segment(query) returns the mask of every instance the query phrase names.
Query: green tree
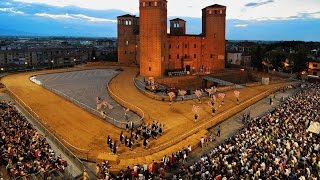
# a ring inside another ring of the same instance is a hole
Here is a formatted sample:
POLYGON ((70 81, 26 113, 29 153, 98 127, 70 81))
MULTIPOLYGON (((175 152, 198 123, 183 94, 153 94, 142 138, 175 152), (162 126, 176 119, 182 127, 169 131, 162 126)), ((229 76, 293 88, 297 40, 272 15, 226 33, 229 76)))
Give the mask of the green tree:
POLYGON ((262 69, 262 60, 264 56, 263 50, 259 44, 253 51, 252 62, 252 66, 259 69, 262 69))
POLYGON ((306 65, 309 59, 308 59, 306 54, 302 53, 293 53, 289 54, 289 59, 294 62, 293 67, 293 71, 295 72, 299 72, 305 70, 307 67, 307 65, 306 65))

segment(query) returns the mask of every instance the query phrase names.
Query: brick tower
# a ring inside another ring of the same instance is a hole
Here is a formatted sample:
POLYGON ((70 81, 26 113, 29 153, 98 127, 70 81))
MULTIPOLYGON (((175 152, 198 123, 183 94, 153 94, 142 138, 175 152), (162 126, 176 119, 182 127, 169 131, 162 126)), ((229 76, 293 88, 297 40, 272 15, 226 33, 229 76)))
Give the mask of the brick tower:
POLYGON ((138 56, 138 52, 137 47, 138 49, 138 45, 139 35, 138 37, 139 31, 139 18, 135 16, 127 14, 126 15, 120 16, 117 17, 118 21, 118 57, 119 61, 117 62, 124 64, 137 64, 139 59, 138 56))
POLYGON ((141 75, 148 77, 161 77, 164 73, 166 62, 167 53, 166 49, 167 29, 167 0, 140 0, 140 47, 140 71, 141 75))
POLYGON ((171 20, 170 21, 170 34, 173 35, 185 35, 186 33, 186 21, 182 19, 178 18, 176 18, 171 20))
POLYGON ((225 33, 226 11, 226 6, 219 5, 215 4, 207 7, 202 10, 202 33, 205 37, 204 36, 203 59, 203 64, 205 68, 209 68, 210 70, 215 69, 215 70, 224 69, 225 61, 225 33))

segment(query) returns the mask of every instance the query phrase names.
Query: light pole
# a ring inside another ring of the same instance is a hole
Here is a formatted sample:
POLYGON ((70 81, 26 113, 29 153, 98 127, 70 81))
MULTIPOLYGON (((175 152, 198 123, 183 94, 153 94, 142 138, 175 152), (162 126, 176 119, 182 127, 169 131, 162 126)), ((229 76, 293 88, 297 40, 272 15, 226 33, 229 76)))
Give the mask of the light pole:
POLYGON ((25 64, 25 71, 27 71, 28 62, 26 60, 24 64, 25 64))
POLYGON ((54 60, 51 60, 52 66, 52 70, 54 66, 54 60))
POLYGON ((74 67, 76 64, 76 58, 74 58, 73 63, 74 61, 74 67))

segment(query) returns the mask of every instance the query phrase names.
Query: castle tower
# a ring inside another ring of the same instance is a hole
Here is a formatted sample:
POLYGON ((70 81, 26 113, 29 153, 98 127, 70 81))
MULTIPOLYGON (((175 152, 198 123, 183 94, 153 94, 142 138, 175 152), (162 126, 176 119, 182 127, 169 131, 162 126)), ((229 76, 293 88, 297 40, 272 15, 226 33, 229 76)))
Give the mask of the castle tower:
POLYGON ((226 6, 219 5, 215 4, 207 7, 202 10, 202 33, 205 37, 204 36, 203 62, 204 66, 209 69, 224 69, 225 61, 225 34, 226 24, 225 26, 226 18, 226 6))
POLYGON ((186 31, 186 21, 182 19, 178 18, 170 20, 170 34, 173 35, 185 35, 186 31))
POLYGON ((138 46, 139 22, 139 18, 135 16, 127 14, 126 15, 120 16, 117 17, 118 23, 118 62, 124 64, 137 64, 139 59, 138 56, 138 46))
POLYGON ((140 71, 141 75, 149 77, 159 77, 163 75, 165 70, 166 61, 167 53, 166 49, 167 25, 167 0, 140 0, 140 47, 140 71))

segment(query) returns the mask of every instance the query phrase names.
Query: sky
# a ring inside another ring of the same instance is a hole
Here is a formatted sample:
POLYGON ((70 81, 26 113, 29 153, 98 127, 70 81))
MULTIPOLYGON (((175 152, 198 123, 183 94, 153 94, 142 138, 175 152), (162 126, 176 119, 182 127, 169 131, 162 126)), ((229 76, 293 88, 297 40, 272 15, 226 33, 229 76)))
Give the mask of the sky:
MULTIPOLYGON (((284 40, 295 40, 320 41, 320 0, 168 0, 168 13, 169 19, 175 17, 180 17, 187 20, 188 33, 201 33, 201 9, 212 4, 219 4, 227 6, 227 39, 284 40)), ((116 16, 127 13, 139 15, 139 0, 0 0, 0 8, 0 34, 7 33, 11 30, 18 33, 29 33, 54 35, 53 27, 57 29, 57 35, 77 36, 77 34, 85 36, 104 36, 116 36, 116 16), (25 29, 18 25, 14 25, 10 21, 16 21, 17 23, 28 24, 28 23, 45 30, 39 32, 30 28, 25 29), (41 28, 41 23, 48 24, 52 31, 41 28), (89 28, 93 31, 85 33, 84 30, 89 28)))

